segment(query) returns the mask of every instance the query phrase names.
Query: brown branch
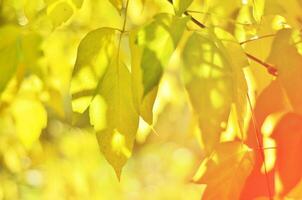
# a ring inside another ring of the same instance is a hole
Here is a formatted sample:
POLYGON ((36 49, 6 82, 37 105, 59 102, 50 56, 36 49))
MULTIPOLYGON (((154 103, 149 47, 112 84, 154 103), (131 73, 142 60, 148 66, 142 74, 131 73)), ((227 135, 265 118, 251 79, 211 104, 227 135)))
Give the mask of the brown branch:
POLYGON ((199 26, 201 28, 206 28, 206 26, 202 23, 200 22, 186 11, 184 13, 185 15, 190 17, 192 22, 199 26))
POLYGON ((266 68, 268 72, 269 73, 274 76, 277 76, 278 75, 277 70, 275 67, 267 63, 266 63, 258 58, 246 52, 245 55, 246 53, 247 57, 256 62, 260 64, 266 68))
MULTIPOLYGON (((206 26, 191 15, 186 11, 184 13, 185 15, 190 17, 192 22, 194 23, 201 28, 206 28, 206 26)), ((169 3, 173 5, 173 1, 171 0, 167 0, 169 3)))
MULTIPOLYGON (((278 75, 277 70, 275 67, 267 63, 246 52, 247 57, 256 62, 260 64, 266 68, 269 74, 274 75, 272 76, 276 76, 278 75)), ((188 11, 185 11, 184 13, 185 15, 190 17, 192 22, 193 22, 201 28, 207 28, 206 26, 191 15, 190 15, 188 11)), ((250 40, 244 41, 238 44, 240 44, 241 45, 248 42, 256 40, 255 38, 254 40, 250 40)), ((173 5, 173 0, 167 0, 169 3, 173 5)), ((261 37, 262 38, 274 36, 272 35, 268 35, 261 37)))

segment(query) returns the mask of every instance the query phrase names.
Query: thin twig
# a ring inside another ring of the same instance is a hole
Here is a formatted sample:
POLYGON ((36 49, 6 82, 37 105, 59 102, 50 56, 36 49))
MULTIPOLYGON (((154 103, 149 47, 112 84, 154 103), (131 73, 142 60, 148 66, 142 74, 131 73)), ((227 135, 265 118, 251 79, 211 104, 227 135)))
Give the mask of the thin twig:
POLYGON ((192 22, 193 22, 201 28, 206 28, 206 26, 202 23, 200 22, 191 15, 186 11, 184 13, 185 15, 190 17, 192 22))
POLYGON ((247 57, 256 62, 260 64, 266 68, 268 72, 269 73, 274 76, 277 76, 278 74, 278 73, 277 69, 273 66, 267 63, 266 63, 258 58, 246 52, 245 55, 246 53, 247 57))
POLYGON ((271 37, 273 37, 277 34, 267 34, 269 35, 258 36, 260 37, 253 38, 240 42, 240 45, 242 45, 249 42, 255 41, 266 38, 271 37))
MULTIPOLYGON (((198 26, 203 29, 204 28, 206 28, 206 26, 191 15, 186 11, 184 13, 185 15, 190 17, 192 22, 196 24, 198 26)), ((173 5, 173 1, 171 0, 167 0, 169 3, 173 5)))

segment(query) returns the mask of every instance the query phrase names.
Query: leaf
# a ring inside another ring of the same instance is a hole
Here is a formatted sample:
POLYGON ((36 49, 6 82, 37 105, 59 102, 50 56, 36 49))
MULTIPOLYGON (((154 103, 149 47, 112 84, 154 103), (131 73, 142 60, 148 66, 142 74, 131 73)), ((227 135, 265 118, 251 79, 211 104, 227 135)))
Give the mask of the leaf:
POLYGON ((279 15, 285 18, 287 23, 292 27, 299 28, 300 28, 301 24, 300 19, 301 21, 301 0, 293 0, 289 1, 277 0, 266 0, 265 5, 265 14, 269 15, 274 14, 279 15))
POLYGON ((279 175, 282 182, 282 195, 286 195, 290 191, 298 184, 302 177, 302 157, 298 156, 298 152, 302 152, 302 116, 294 113, 289 113, 282 117, 282 118, 274 129, 272 136, 276 141, 277 147, 277 153, 276 166, 279 175))
POLYGON ((85 0, 72 0, 72 1, 79 10, 81 8, 84 1, 85 0))
POLYGON ((44 0, 45 3, 47 3, 45 4, 49 6, 50 5, 54 3, 60 1, 58 0, 44 0))
MULTIPOLYGON (((113 55, 116 48, 116 41, 117 37, 116 30, 109 28, 102 28, 91 31, 87 34, 82 40, 79 45, 78 49, 76 62, 73 71, 71 85, 71 90, 73 102, 78 99, 88 98, 88 100, 81 103, 83 108, 78 112, 83 112, 88 107, 93 96, 97 95, 97 87, 99 87, 99 83, 112 60, 113 55)), ((73 110, 76 110, 75 106, 73 106, 73 110)))
POLYGON ((155 87, 157 86, 161 77, 164 68, 168 63, 172 54, 176 47, 181 37, 187 23, 189 19, 188 17, 182 18, 176 17, 166 14, 158 14, 151 23, 143 27, 138 31, 137 36, 135 43, 138 46, 142 49, 142 58, 140 62, 141 67, 143 75, 144 95, 145 95, 155 87))
POLYGON ((292 106, 295 112, 302 114, 302 93, 296 91, 302 91, 302 57, 297 50, 292 40, 292 36, 294 33, 294 31, 290 29, 286 29, 279 31, 275 37, 274 41, 272 45, 272 49, 270 54, 268 58, 268 62, 273 64, 277 68, 278 72, 278 78, 292 106), (283 53, 286 52, 286 55, 283 53))
POLYGON ((123 1, 121 0, 109 0, 113 6, 117 9, 117 10, 121 15, 121 12, 123 8, 123 1))
POLYGON ((301 199, 302 197, 302 180, 300 180, 300 181, 288 194, 287 196, 286 194, 286 198, 293 199, 301 199))
POLYGON ((132 31, 130 35, 129 39, 131 54, 131 78, 134 103, 137 111, 147 123, 152 124, 153 120, 153 112, 152 114, 153 106, 157 94, 158 88, 159 87, 154 87, 148 94, 143 97, 143 93, 144 87, 143 89, 142 74, 141 64, 142 60, 142 50, 135 43, 137 32, 132 31))
MULTIPOLYGON (((263 139, 263 135, 261 131, 261 127, 263 126, 265 120, 270 114, 283 112, 287 109, 286 104, 283 93, 278 80, 274 80, 263 90, 256 100, 256 104, 253 110, 254 120, 250 118, 250 123, 248 131, 248 136, 246 141, 247 145, 253 149, 259 149, 259 143, 262 144, 263 139), (258 135, 256 138, 256 133, 258 135)), ((253 170, 247 179, 241 193, 241 199, 255 199, 262 196, 269 197, 269 190, 273 195, 275 192, 275 188, 274 184, 275 176, 275 170, 273 169, 266 174, 261 171, 263 164, 263 155, 261 150, 258 150, 255 156, 255 164, 253 170)))
POLYGON ((211 199, 212 200, 218 199, 223 200, 234 200, 239 199, 240 193, 246 178, 252 170, 254 163, 254 152, 247 146, 237 141, 230 142, 220 143, 215 150, 212 155, 204 160, 199 169, 194 179, 197 183, 208 184, 203 194, 202 199, 205 200, 211 199))
POLYGON ((186 87, 193 107, 199 119, 199 124, 201 131, 203 141, 207 153, 211 152, 219 141, 221 133, 225 128, 222 124, 226 123, 230 112, 231 106, 234 102, 241 130, 243 130, 243 122, 245 111, 247 87, 242 68, 247 65, 247 60, 239 44, 227 33, 219 29, 203 30, 198 33, 193 33, 189 38, 183 50, 184 72, 184 78, 186 87))
POLYGON ((168 63, 172 54, 175 50, 185 28, 185 26, 189 18, 182 18, 176 17, 166 14, 160 14, 155 17, 153 21, 138 30, 131 32, 130 40, 132 75, 132 81, 134 96, 135 106, 137 110, 146 122, 152 125, 152 109, 156 97, 158 85, 163 72, 163 70, 168 63))
POLYGON ((190 5, 193 1, 194 0, 173 0, 173 4, 175 11, 178 16, 182 16, 180 15, 186 11, 186 10, 190 5))
POLYGON ((134 106, 131 85, 131 75, 127 68, 118 57, 118 39, 116 30, 109 28, 101 28, 91 32, 86 35, 79 45, 77 59, 74 67, 72 85, 71 91, 73 95, 73 101, 86 98, 82 111, 85 113, 89 105, 89 110, 90 122, 97 131, 97 136, 100 148, 108 162, 112 165, 118 177, 120 177, 122 168, 130 156, 134 142, 138 124, 138 116, 134 106))
POLYGON ((53 9, 50 11, 49 16, 50 19, 54 28, 55 28, 61 25, 67 21, 72 15, 73 14, 73 10, 71 6, 66 2, 59 2, 59 3, 55 5, 53 9))
POLYGON ((23 78, 23 73, 29 71, 33 72, 37 72, 38 66, 38 60, 42 55, 40 47, 41 43, 41 36, 34 32, 28 32, 23 33, 22 30, 17 27, 10 25, 4 26, 0 29, 0 38, 6 38, 0 41, 0 74, 5 74, 5 76, 0 76, 0 95, 5 88, 7 84, 15 74, 20 75, 16 78, 23 78))
POLYGON ((1 40, 0 41, 0 75, 1 73, 0 80, 0 95, 6 86, 9 81, 15 73, 21 59, 21 42, 20 31, 17 27, 13 26, 5 26, 0 28, 0 38, 6 38, 1 40))
POLYGON ((22 49, 22 59, 20 64, 25 66, 27 69, 27 71, 29 71, 33 73, 40 74, 41 72, 41 70, 38 62, 39 60, 43 55, 43 53, 41 47, 42 41, 42 37, 38 34, 34 32, 29 32, 31 33, 23 34, 22 37, 21 45, 22 49))
POLYGON ((38 140, 41 133, 42 129, 46 127, 47 123, 47 115, 46 111, 43 106, 40 102, 34 99, 28 99, 20 98, 15 101, 14 102, 12 106, 12 112, 16 125, 16 129, 17 135, 20 140, 27 149, 30 149, 34 143, 38 140))
POLYGON ((259 0, 253 0, 253 15, 256 21, 256 22, 260 23, 261 21, 262 15, 263 17, 265 6, 265 2, 267 1, 259 0))
POLYGON ((110 66, 107 70, 103 78, 99 92, 99 95, 103 98, 107 105, 106 114, 105 118, 107 122, 107 128, 97 133, 100 148, 108 161, 113 167, 118 177, 120 177, 121 171, 128 158, 130 157, 134 142, 138 125, 138 120, 139 118, 135 110, 133 103, 133 98, 131 88, 131 76, 126 66, 119 60, 113 60, 110 66))

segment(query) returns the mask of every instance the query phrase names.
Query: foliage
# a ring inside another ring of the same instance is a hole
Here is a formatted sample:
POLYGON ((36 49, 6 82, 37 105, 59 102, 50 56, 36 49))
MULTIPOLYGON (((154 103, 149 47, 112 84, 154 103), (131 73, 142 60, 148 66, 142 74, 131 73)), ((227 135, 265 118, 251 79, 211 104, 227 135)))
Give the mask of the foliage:
POLYGON ((195 199, 199 198, 206 199, 302 199, 302 161, 300 155, 302 144, 302 51, 301 40, 302 2, 298 0, 164 0, 0 0, 0 179, 0 199, 195 199))

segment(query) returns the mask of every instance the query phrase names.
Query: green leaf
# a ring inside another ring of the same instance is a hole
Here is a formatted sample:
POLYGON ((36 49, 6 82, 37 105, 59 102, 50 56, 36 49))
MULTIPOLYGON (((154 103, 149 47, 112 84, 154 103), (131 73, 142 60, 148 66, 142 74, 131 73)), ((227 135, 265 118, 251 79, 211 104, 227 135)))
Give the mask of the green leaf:
POLYGON ((176 14, 180 16, 183 12, 184 13, 193 1, 194 0, 173 0, 173 4, 176 14))
POLYGON ((132 82, 132 87, 133 89, 135 106, 138 112, 147 123, 152 124, 153 118, 152 109, 157 94, 158 86, 163 70, 168 63, 172 54, 177 46, 186 25, 188 18, 173 17, 167 14, 160 14, 155 17, 153 21, 140 29, 131 32, 130 37, 131 62, 132 82))
POLYGON ((220 29, 216 28, 202 31, 198 33, 193 33, 189 38, 183 50, 184 72, 184 78, 186 87, 193 107, 198 117, 203 141, 207 153, 211 153, 220 140, 221 133, 225 128, 232 104, 235 104, 236 112, 238 116, 239 124, 242 130, 245 111, 247 87, 242 68, 248 65, 247 60, 240 46, 231 35, 220 29))
POLYGON ((134 107, 131 86, 131 78, 130 73, 125 65, 119 60, 115 59, 107 70, 102 80, 99 95, 103 98, 107 105, 105 118, 107 122, 107 125, 105 129, 97 133, 100 148, 108 161, 113 167, 118 177, 120 177, 121 171, 128 158, 130 157, 135 139, 139 119, 134 107))
MULTIPOLYGON (((143 93, 144 96, 150 92, 153 88, 157 86, 159 82, 163 72, 164 67, 168 64, 169 60, 177 45, 181 37, 189 18, 187 17, 184 18, 176 17, 166 14, 158 14, 151 23, 143 27, 137 31, 136 35, 137 35, 131 48, 139 48, 141 53, 141 57, 139 63, 141 69, 143 86, 144 86, 143 93)), ((133 59, 137 59, 136 55, 132 55, 133 59)))
POLYGON ((0 80, 0 94, 5 88, 10 79, 12 78, 15 73, 21 59, 21 40, 20 31, 17 27, 13 26, 5 26, 0 28, 0 38, 6 38, 1 40, 0 41, 0 75, 1 73, 0 80))
POLYGON ((86 98, 87 100, 79 103, 81 108, 77 109, 75 105, 72 109, 82 113, 88 107, 93 96, 97 95, 97 87, 99 87, 99 83, 111 62, 117 44, 116 43, 117 37, 116 30, 109 28, 100 28, 90 32, 84 37, 80 43, 78 48, 77 57, 75 65, 72 76, 71 86, 71 90, 73 102, 75 102, 81 99, 86 98))
POLYGON ((144 87, 143 87, 141 63, 142 61, 142 48, 139 48, 135 43, 136 38, 137 34, 137 31, 132 31, 129 38, 130 39, 131 61, 131 78, 133 95, 135 107, 137 111, 147 123, 152 124, 153 120, 153 112, 152 114, 153 106, 157 93, 158 87, 154 87, 144 98, 143 95, 144 87))
POLYGON ((285 92, 288 99, 291 104, 294 111, 302 114, 302 93, 298 91, 302 91, 302 57, 295 46, 292 36, 293 37, 295 33, 292 29, 284 29, 279 31, 275 37, 274 41, 272 45, 271 52, 268 58, 268 62, 273 64, 277 68, 278 72, 278 80, 280 81, 281 85, 285 92), (286 55, 283 54, 286 52, 286 55))
POLYGON ((208 184, 203 194, 202 199, 205 200, 219 199, 224 200, 235 199, 239 199, 241 190, 243 186, 246 179, 251 172, 253 168, 255 162, 254 153, 249 147, 237 141, 233 141, 219 144, 212 155, 204 160, 199 169, 193 180, 199 183, 208 184))

